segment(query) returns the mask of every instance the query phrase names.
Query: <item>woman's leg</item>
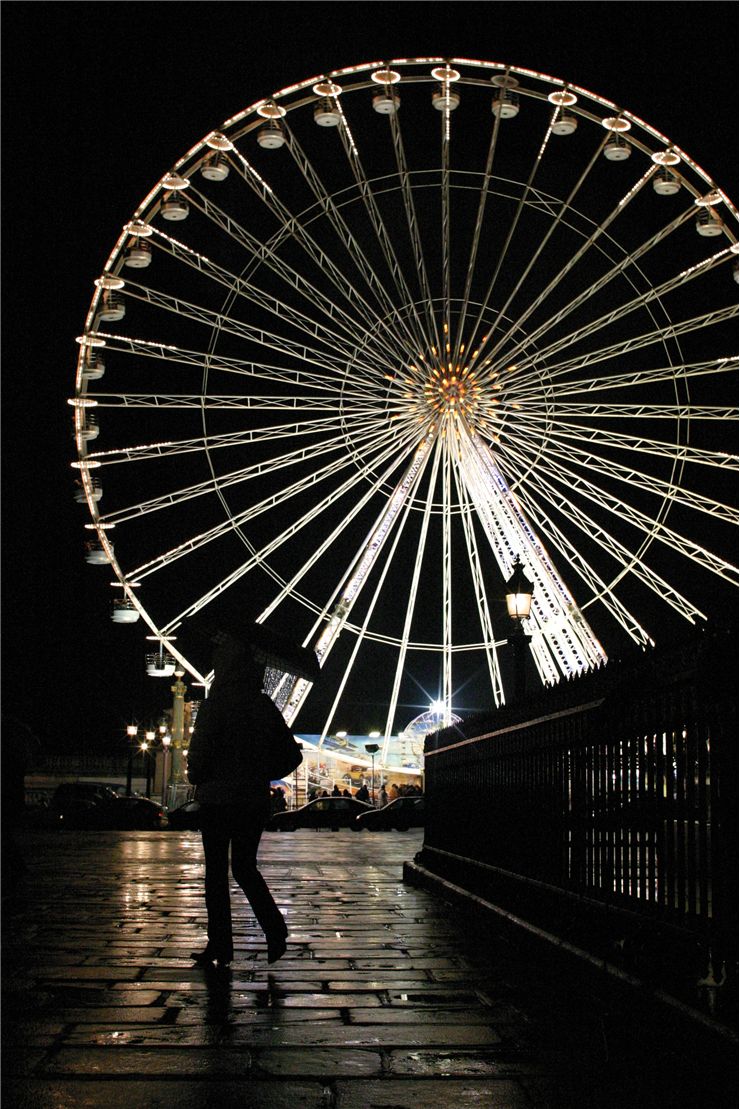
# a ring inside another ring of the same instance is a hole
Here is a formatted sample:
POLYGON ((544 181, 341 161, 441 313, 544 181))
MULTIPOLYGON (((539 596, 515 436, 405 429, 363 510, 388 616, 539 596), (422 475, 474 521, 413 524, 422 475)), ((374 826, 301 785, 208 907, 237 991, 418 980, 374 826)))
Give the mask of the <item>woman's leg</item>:
POLYGON ((229 962, 233 956, 233 946, 228 867, 229 845, 230 836, 228 824, 220 806, 204 806, 201 810, 201 828, 205 859, 205 899, 208 918, 208 948, 210 956, 229 962))
POLYGON ((242 889, 250 904, 257 920, 269 941, 283 939, 287 934, 287 927, 283 918, 257 865, 257 852, 263 828, 263 819, 244 812, 236 818, 232 826, 232 870, 234 878, 242 889))

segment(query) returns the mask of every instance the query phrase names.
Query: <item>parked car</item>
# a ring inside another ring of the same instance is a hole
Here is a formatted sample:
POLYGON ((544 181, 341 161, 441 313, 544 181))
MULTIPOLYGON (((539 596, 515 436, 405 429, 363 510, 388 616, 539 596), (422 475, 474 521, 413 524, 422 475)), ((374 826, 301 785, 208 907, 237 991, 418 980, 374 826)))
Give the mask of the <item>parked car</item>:
POLYGON ((166 824, 164 809, 160 804, 142 796, 124 796, 118 798, 116 802, 106 809, 105 816, 108 821, 106 827, 117 829, 152 830, 163 828, 166 824))
POLYGON ((425 803, 423 795, 412 795, 399 797, 382 808, 361 814, 356 817, 357 830, 367 829, 373 831, 394 829, 399 830, 407 830, 413 827, 424 827, 425 821, 425 803))
POLYGON ((341 828, 356 828, 355 819, 362 813, 371 812, 371 806, 353 798, 335 797, 328 797, 317 799, 297 809, 274 813, 267 825, 267 831, 294 831, 298 828, 330 828, 335 831, 341 828))
POLYGON ((200 830, 200 806, 199 802, 195 800, 190 800, 167 813, 168 827, 173 830, 200 830))
POLYGON ((59 785, 53 794, 52 803, 55 807, 60 808, 82 802, 89 802, 95 804, 109 803, 118 799, 118 795, 115 789, 106 783, 88 782, 67 782, 59 785))
POLYGON ((164 811, 159 804, 139 795, 119 796, 115 789, 104 783, 86 782, 62 783, 56 790, 44 818, 44 825, 75 829, 118 830, 128 829, 143 830, 161 828, 164 822, 164 811))
POLYGON ((47 816, 48 822, 61 828, 80 829, 99 829, 107 826, 107 810, 118 801, 117 793, 106 783, 86 782, 70 782, 59 784, 52 797, 47 816))

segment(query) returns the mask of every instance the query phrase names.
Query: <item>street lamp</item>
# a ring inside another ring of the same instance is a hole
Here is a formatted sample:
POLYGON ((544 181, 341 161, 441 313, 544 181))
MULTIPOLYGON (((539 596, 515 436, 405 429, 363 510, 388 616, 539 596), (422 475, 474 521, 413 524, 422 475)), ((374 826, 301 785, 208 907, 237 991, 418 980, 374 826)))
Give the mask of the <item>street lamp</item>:
POLYGON ((380 748, 378 744, 373 743, 371 744, 366 744, 365 749, 371 756, 371 763, 372 767, 371 774, 371 794, 373 807, 375 804, 375 791, 374 768, 374 759, 376 754, 380 748))
POLYGON ((145 796, 150 799, 151 791, 151 765, 149 753, 150 746, 153 744, 156 738, 156 732, 148 729, 145 733, 145 740, 140 745, 141 750, 145 760, 146 778, 145 796))
MULTIPOLYGON (((163 807, 166 807, 167 793, 167 784, 168 780, 167 773, 168 769, 167 764, 167 758, 172 738, 170 734, 162 734, 161 740, 163 749, 162 778, 162 798, 161 802, 163 807)), ((159 731, 162 731, 161 726, 159 731)))
POLYGON ((512 650, 514 665, 514 697, 517 702, 524 699, 526 680, 526 655, 531 636, 526 635, 521 622, 529 617, 533 592, 533 583, 526 578, 521 560, 517 554, 512 574, 506 584, 506 600, 508 612, 514 623, 514 627, 508 638, 508 642, 512 650))
POLYGON ((132 768, 134 749, 134 742, 138 733, 138 725, 131 724, 126 727, 126 732, 129 739, 129 750, 127 766, 126 796, 131 796, 132 792, 132 768))

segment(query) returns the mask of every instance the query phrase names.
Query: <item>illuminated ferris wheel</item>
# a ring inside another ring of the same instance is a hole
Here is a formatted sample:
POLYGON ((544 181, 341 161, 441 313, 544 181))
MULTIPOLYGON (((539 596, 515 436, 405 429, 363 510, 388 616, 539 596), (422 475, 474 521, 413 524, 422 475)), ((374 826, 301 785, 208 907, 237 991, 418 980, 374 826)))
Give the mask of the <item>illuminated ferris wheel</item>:
MULTIPOLYGON (((383 675, 386 738, 407 722, 397 718, 402 686, 417 665, 435 666, 448 719, 470 674, 483 675, 490 701, 503 702, 499 597, 518 557, 535 588, 527 629, 539 677, 548 684, 602 662, 613 634, 641 644, 651 640, 651 615, 666 608, 691 622, 702 616, 702 581, 737 584, 728 553, 737 524, 735 443, 737 212, 725 194, 687 154, 629 111, 575 85, 522 68, 468 60, 414 59, 344 68, 295 84, 241 111, 193 146, 151 189, 121 232, 97 281, 79 345, 74 406, 79 497, 91 514, 88 560, 112 566, 118 588, 114 620, 144 619, 157 646, 149 672, 164 673, 177 661, 200 681, 208 678, 187 654, 185 629, 198 613, 238 612, 281 628, 315 650, 330 689, 322 734, 337 728, 343 705, 370 672, 383 675)), ((271 692, 290 721, 312 697, 309 681, 273 671, 271 692)))

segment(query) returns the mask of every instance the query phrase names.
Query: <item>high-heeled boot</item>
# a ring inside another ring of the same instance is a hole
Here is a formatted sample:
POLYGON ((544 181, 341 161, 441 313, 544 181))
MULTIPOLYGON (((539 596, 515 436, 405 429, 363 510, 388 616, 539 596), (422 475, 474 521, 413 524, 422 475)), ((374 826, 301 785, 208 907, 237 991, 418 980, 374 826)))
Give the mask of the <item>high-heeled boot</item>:
POLYGON ((287 927, 266 935, 268 947, 267 952, 267 959, 268 963, 273 963, 280 959, 285 953, 287 948, 287 927))
POLYGON ((202 966, 217 965, 220 967, 225 967, 229 965, 233 958, 233 949, 229 948, 218 948, 209 941, 205 949, 201 952, 195 951, 191 952, 190 956, 196 964, 202 966))

